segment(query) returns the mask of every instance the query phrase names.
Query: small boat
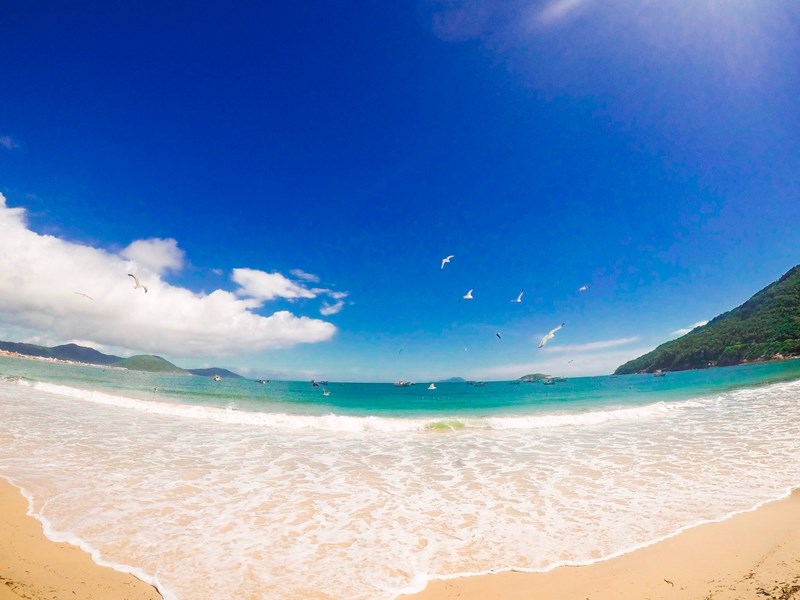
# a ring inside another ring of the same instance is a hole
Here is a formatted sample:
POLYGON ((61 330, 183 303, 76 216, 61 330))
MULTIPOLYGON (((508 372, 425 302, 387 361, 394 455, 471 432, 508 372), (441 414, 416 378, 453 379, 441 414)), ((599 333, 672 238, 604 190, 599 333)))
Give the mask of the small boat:
POLYGON ((311 380, 311 383, 312 387, 319 387, 319 383, 314 380, 311 380))
POLYGON ((437 389, 434 383, 431 383, 428 387, 427 389, 430 390, 435 390, 437 389))
POLYGON ((329 396, 331 392, 329 391, 331 390, 323 389, 323 395, 325 396, 329 396))
POLYGON ((556 383, 554 379, 552 377, 548 377, 541 380, 544 385, 553 385, 556 383))
POLYGON ((414 383, 410 381, 400 380, 394 383, 395 388, 396 387, 408 387, 414 385, 414 383))
POLYGON ((267 383, 267 380, 261 379, 260 379, 256 381, 262 385, 267 383))
POLYGON ((213 378, 214 381, 219 381, 221 380, 221 376, 219 375, 214 375, 213 378))
POLYGON ((666 374, 666 372, 661 370, 662 369, 657 369, 653 374, 654 377, 664 377, 666 374))

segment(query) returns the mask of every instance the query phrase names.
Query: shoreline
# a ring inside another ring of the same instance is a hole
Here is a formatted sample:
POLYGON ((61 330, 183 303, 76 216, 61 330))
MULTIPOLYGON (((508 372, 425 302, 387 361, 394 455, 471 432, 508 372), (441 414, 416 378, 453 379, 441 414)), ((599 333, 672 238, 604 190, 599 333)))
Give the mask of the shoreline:
POLYGON ((684 529, 667 538, 599 562, 577 566, 561 566, 545 572, 504 571, 496 573, 430 580, 423 591, 398 596, 397 600, 479 600, 499 598, 506 600, 615 600, 624 598, 720 600, 738 600, 742 598, 760 598, 764 600, 800 600, 800 488, 796 488, 787 497, 767 502, 751 510, 684 529))
POLYGON ((95 563, 90 555, 77 546, 66 542, 55 542, 46 537, 42 523, 28 513, 29 507, 28 502, 21 489, 4 478, 0 477, 0 600, 17 600, 24 598, 31 600, 59 600, 79 598, 83 600, 112 598, 116 600, 164 600, 156 587, 131 574, 95 563))

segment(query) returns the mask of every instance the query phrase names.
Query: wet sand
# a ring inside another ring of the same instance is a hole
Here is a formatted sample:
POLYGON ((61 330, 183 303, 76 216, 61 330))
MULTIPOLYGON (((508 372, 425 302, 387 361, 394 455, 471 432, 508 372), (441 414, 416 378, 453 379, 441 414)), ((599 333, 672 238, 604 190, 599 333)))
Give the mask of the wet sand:
POLYGON ((0 600, 156 600, 162 597, 155 588, 131 575, 98 565, 82 550, 70 544, 52 542, 45 537, 40 522, 27 515, 27 502, 18 489, 5 480, 0 479, 0 600))
POLYGON ((432 581, 422 593, 403 597, 418 600, 458 599, 463 600, 659 600, 663 599, 732 600, 800 600, 800 489, 788 498, 767 504, 754 511, 737 515, 725 521, 698 526, 651 546, 593 565, 560 568, 541 574, 510 572, 446 580, 432 581))

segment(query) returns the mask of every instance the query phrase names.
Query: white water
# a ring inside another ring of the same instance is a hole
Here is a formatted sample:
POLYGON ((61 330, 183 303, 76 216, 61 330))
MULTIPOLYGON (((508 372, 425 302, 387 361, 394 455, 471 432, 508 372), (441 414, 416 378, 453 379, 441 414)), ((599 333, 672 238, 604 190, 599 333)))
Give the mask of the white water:
POLYGON ((31 494, 33 511, 49 525, 49 536, 80 540, 106 562, 134 567, 157 578, 162 589, 177 598, 305 598, 326 593, 335 598, 392 598, 398 591, 421 587, 430 576, 508 568, 545 570, 557 564, 591 562, 661 538, 685 527, 743 510, 782 495, 800 482, 800 382, 784 383, 688 401, 556 416, 494 417, 464 423, 468 428, 454 432, 424 430, 431 420, 270 415, 150 402, 53 385, 1 382, 0 387, 0 474, 12 478, 31 494))

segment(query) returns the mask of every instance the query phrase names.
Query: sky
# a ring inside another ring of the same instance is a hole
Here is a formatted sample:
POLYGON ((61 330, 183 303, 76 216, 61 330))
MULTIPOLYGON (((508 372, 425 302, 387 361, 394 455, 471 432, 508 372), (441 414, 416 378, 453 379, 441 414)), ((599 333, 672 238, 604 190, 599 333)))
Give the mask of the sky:
POLYGON ((72 341, 121 355, 157 354, 185 367, 223 366, 252 377, 349 381, 431 380, 455 376, 483 380, 512 379, 534 371, 569 376, 608 374, 621 364, 740 304, 800 261, 800 4, 774 0, 425 0, 332 3, 144 2, 23 2, 4 6, 0 42, 0 339, 53 345, 72 341), (562 322, 566 325, 540 350, 539 339, 562 322))

